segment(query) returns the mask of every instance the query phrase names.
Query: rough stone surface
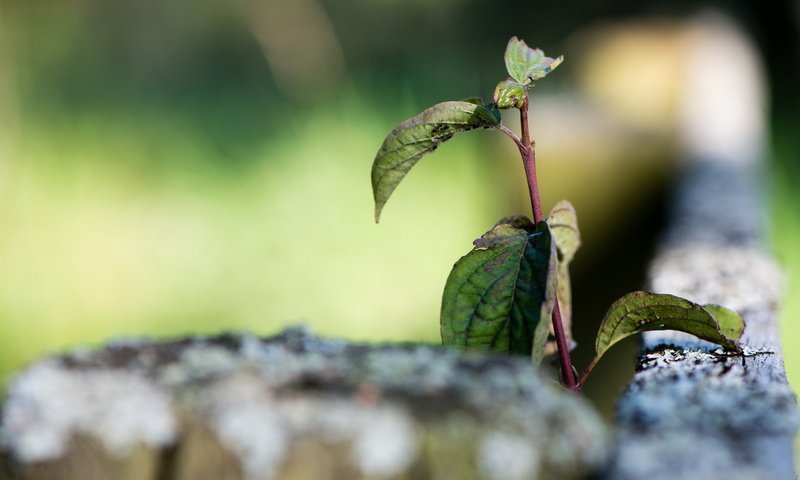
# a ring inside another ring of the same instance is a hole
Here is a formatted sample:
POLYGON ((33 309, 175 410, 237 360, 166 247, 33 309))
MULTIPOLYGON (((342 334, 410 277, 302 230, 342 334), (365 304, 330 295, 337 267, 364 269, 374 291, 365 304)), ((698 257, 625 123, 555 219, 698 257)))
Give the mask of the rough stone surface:
POLYGON ((319 338, 302 329, 291 329, 274 338, 262 339, 247 334, 164 342, 136 341, 116 342, 96 351, 81 351, 42 360, 20 373, 10 386, 2 413, 0 479, 247 480, 288 479, 487 479, 584 478, 602 469, 608 457, 606 432, 600 420, 584 402, 542 378, 525 359, 460 354, 440 348, 420 345, 366 346, 319 338))
POLYGON ((618 404, 617 439, 610 477, 621 479, 778 479, 795 480, 792 442, 798 428, 797 402, 787 382, 782 360, 776 318, 782 290, 782 275, 762 246, 758 194, 753 167, 719 162, 698 162, 689 169, 676 197, 675 219, 651 268, 649 290, 679 295, 701 304, 717 303, 741 313, 747 325, 742 341, 744 356, 733 356, 714 345, 677 332, 649 332, 644 335, 644 350, 639 360, 636 375, 618 404))

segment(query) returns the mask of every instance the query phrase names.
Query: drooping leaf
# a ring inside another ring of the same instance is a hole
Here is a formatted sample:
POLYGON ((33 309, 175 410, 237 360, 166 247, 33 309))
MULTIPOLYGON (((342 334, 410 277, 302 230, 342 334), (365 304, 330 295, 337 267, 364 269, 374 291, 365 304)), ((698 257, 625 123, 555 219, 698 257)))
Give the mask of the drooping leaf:
POLYGON ((494 92, 493 99, 496 107, 500 109, 517 108, 522 108, 526 93, 525 87, 512 80, 502 80, 497 86, 494 92))
MULTIPOLYGON (((547 218, 547 222, 550 227, 552 236, 557 248, 558 258, 558 300, 567 344, 571 350, 575 345, 572 334, 572 317, 571 284, 569 269, 569 265, 581 244, 581 238, 578 226, 576 211, 570 202, 563 200, 554 205, 547 218)), ((553 328, 551 324, 549 338, 546 347, 546 355, 556 354, 557 350, 553 328)))
MULTIPOLYGON (((644 292, 634 292, 624 296, 612 304, 601 324, 596 340, 596 353, 598 358, 604 354, 610 346, 633 334, 653 330, 676 330, 691 334, 729 349, 740 350, 735 341, 738 337, 728 337, 722 330, 715 316, 702 306, 673 295, 644 292)), ((712 310, 726 322, 725 330, 731 332, 734 324, 743 323, 736 313, 712 305, 712 310)))
POLYGON ((444 345, 481 350, 491 350, 531 356, 534 362, 540 362, 542 358, 555 299, 557 264, 555 246, 545 221, 534 224, 526 217, 511 217, 501 221, 474 243, 475 248, 456 263, 447 281, 443 295, 441 317, 441 334, 444 345))
POLYGON ((745 324, 743 319, 734 311, 719 305, 709 304, 702 307, 714 317, 718 324, 721 332, 725 337, 734 340, 739 340, 744 332, 745 324))
POLYGON ((528 47, 525 41, 519 39, 515 36, 509 40, 505 54, 505 62, 508 73, 518 83, 524 87, 534 81, 544 77, 557 67, 563 60, 563 56, 552 58, 546 56, 542 50, 528 47))
POLYGON ((389 133, 377 153, 372 168, 371 176, 375 205, 375 218, 377 223, 384 206, 389 197, 408 172, 419 160, 424 155, 433 151, 442 143, 450 139, 454 134, 477 128, 487 128, 497 126, 500 121, 500 112, 492 108, 465 101, 451 101, 437 104, 427 109, 416 116, 403 122, 389 133))

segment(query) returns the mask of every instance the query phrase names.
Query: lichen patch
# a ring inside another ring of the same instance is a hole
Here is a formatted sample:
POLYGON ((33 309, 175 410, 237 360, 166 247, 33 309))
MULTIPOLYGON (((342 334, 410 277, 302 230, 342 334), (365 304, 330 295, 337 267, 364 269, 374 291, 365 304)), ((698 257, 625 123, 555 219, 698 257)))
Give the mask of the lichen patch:
POLYGON ((42 361, 29 369, 11 385, 3 413, 3 437, 13 455, 22 462, 37 462, 56 459, 68 452, 69 442, 75 434, 86 434, 98 439, 111 455, 124 456, 139 444, 161 449, 175 441, 177 428, 171 406, 170 397, 158 386, 138 375, 120 371, 98 370, 74 370, 65 368, 53 361, 42 361))
POLYGON ((479 468, 485 477, 490 480, 537 480, 538 476, 540 459, 540 454, 528 438, 498 431, 489 431, 482 437, 477 454, 479 468))

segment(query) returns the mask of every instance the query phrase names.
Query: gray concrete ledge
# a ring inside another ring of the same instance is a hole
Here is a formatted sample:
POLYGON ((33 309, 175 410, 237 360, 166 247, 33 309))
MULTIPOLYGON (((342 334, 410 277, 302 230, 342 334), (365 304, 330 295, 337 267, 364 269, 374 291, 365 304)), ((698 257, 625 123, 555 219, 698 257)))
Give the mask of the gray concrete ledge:
POLYGON ((460 354, 432 346, 405 345, 371 346, 321 339, 302 329, 291 329, 276 337, 261 339, 246 334, 163 342, 138 341, 118 342, 94 351, 76 352, 39 361, 20 373, 10 386, 2 414, 2 479, 58 480, 397 479, 478 479, 585 478, 606 464, 608 437, 603 424, 588 404, 541 377, 526 359, 460 354))

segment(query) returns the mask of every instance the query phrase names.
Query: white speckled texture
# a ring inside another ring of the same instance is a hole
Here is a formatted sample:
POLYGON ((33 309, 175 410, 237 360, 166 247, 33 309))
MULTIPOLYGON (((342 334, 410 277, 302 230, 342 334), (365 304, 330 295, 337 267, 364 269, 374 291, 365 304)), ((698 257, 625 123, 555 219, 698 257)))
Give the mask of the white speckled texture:
POLYGON ((478 461, 482 474, 489 480, 535 480, 539 477, 538 472, 539 454, 535 447, 527 438, 502 432, 491 431, 483 435, 479 446, 478 461))
POLYGON ((330 479, 441 478, 485 479, 546 478, 577 479, 602 470, 608 458, 608 439, 603 424, 587 404, 541 377, 527 359, 461 354, 438 347, 421 345, 371 346, 322 339, 296 327, 268 340, 242 334, 168 342, 125 342, 94 351, 51 358, 29 368, 11 386, 0 426, 6 440, 5 449, 14 459, 22 480, 54 477, 25 476, 25 466, 47 459, 58 463, 76 452, 74 433, 83 433, 123 456, 132 443, 139 442, 164 453, 173 452, 162 465, 161 478, 188 480, 305 478, 332 471, 330 479), (65 417, 59 397, 75 405, 65 417))
POLYGON ((352 452, 353 459, 358 468, 364 475, 372 477, 389 477, 399 475, 406 471, 414 460, 419 446, 414 432, 412 420, 400 410, 389 408, 377 409, 373 408, 359 409, 359 412, 347 417, 357 419, 354 423, 355 428, 352 452))
POLYGON ((203 401, 208 403, 207 417, 211 427, 223 444, 241 459, 243 469, 248 479, 257 480, 269 480, 273 478, 285 456, 290 442, 290 428, 272 403, 270 392, 260 383, 249 377, 236 375, 220 382, 208 391, 203 401))
POLYGON ((51 361, 43 361, 30 368, 11 385, 7 394, 10 400, 6 403, 3 413, 3 438, 13 454, 23 462, 38 462, 56 459, 65 453, 73 435, 79 433, 97 437, 110 453, 116 456, 126 456, 138 443, 161 449, 175 440, 177 426, 171 408, 169 395, 162 389, 137 374, 115 371, 101 371, 79 372, 66 369, 51 361))

